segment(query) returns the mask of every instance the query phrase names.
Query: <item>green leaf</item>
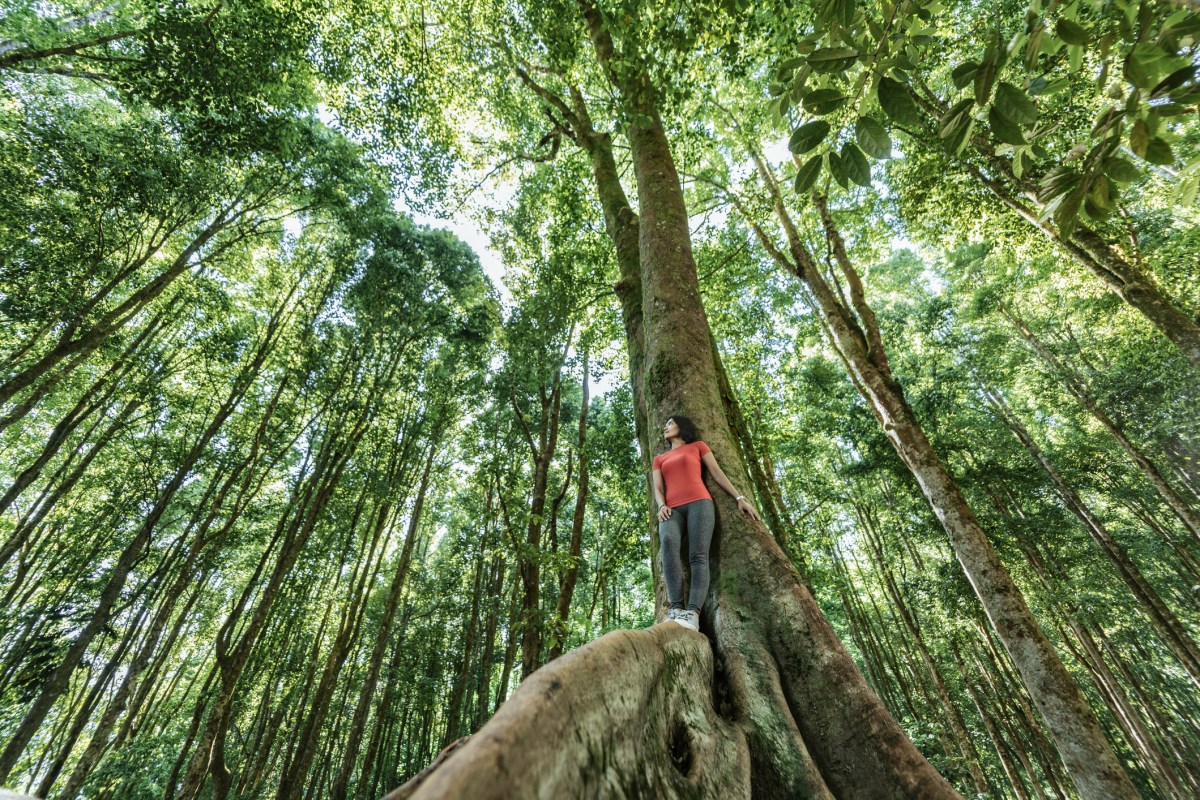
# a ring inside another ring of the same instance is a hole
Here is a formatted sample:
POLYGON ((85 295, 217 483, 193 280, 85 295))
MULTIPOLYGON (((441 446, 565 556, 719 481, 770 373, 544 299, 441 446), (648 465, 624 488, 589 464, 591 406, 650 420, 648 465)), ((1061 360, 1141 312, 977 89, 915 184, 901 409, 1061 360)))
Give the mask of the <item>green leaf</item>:
POLYGON ((1031 71, 1035 68, 1038 56, 1041 52, 1041 48, 1045 32, 1044 26, 1040 24, 1030 23, 1035 25, 1031 32, 1025 55, 1025 65, 1026 69, 1031 71))
POLYGON ((1000 142, 1012 145, 1021 145, 1027 143, 1021 128, 1012 122, 993 106, 989 111, 988 121, 993 134, 1000 142))
POLYGON ((823 155, 819 154, 810 158, 799 168, 795 180, 795 191, 799 194, 804 195, 810 190, 817 180, 820 174, 822 165, 823 155))
POLYGON ((847 142, 843 145, 840 155, 840 161, 849 179, 860 186, 867 187, 871 184, 870 166, 862 150, 852 142, 847 142))
POLYGON ((1181 206, 1190 206, 1196 203, 1197 197, 1200 196, 1200 173, 1189 177, 1179 183, 1173 196, 1174 201, 1181 206))
POLYGON ((1042 179, 1038 188, 1037 198, 1040 203, 1046 204, 1046 212, 1043 218, 1049 216, 1057 206, 1058 200, 1079 185, 1081 179, 1079 174, 1069 166, 1062 165, 1051 169, 1042 179))
POLYGON ((1186 86, 1174 91, 1170 95, 1173 101, 1186 106, 1192 106, 1200 104, 1200 87, 1194 86, 1186 86))
POLYGON ((1125 58, 1123 69, 1123 75, 1133 85, 1143 89, 1149 88, 1153 81, 1153 76, 1144 61, 1138 58, 1135 51, 1131 51, 1125 58))
POLYGON ((843 106, 847 98, 837 89, 818 89, 806 95, 803 101, 803 109, 816 116, 823 116, 834 112, 843 106))
POLYGON ((849 68, 859 56, 859 51, 853 48, 839 47, 831 47, 816 50, 806 58, 815 73, 829 73, 843 71, 849 68))
POLYGON ((1163 139, 1159 137, 1152 137, 1148 141, 1144 156, 1150 163, 1161 166, 1167 166, 1172 164, 1175 159, 1172 149, 1168 143, 1163 139))
POLYGON ((1092 181, 1088 194, 1088 198, 1095 207, 1106 211, 1111 207, 1110 196, 1110 184, 1108 178, 1103 175, 1096 175, 1092 181))
POLYGON ((976 104, 982 107, 986 105, 990 99, 998 68, 998 65, 990 61, 985 61, 974 75, 974 92, 976 104))
POLYGON ((1125 111, 1115 107, 1110 107, 1102 111, 1097 118, 1090 133, 1091 138, 1096 138, 1104 136, 1114 131, 1119 133, 1121 124, 1125 115, 1125 111))
POLYGON ((892 142, 884 125, 871 117, 863 116, 858 119, 856 126, 856 140, 859 146, 867 155, 877 159, 886 159, 891 157, 892 142))
POLYGON ((1140 119, 1135 121, 1131 129, 1129 139, 1130 149, 1137 155, 1145 158, 1150 137, 1149 130, 1145 120, 1140 119))
POLYGON ((1166 103, 1160 105, 1154 106, 1154 110, 1157 115, 1161 117, 1179 116, 1194 113, 1193 109, 1177 103, 1166 103))
POLYGON ((838 22, 844 27, 849 27, 852 22, 856 5, 854 0, 824 0, 816 5, 820 11, 820 16, 822 20, 838 22))
POLYGON ((1161 34, 1162 38, 1168 38, 1175 39, 1184 38, 1189 36, 1195 40, 1200 32, 1200 14, 1188 14, 1177 21, 1164 28, 1161 34))
POLYGON ((1062 198, 1053 214, 1054 220, 1063 238, 1069 238, 1077 226, 1079 213, 1085 196, 1081 186, 1062 198))
POLYGON ((1195 66, 1187 66, 1172 73, 1155 85, 1151 91, 1151 98, 1156 99, 1173 92, 1195 78, 1197 69, 1195 66))
POLYGON ((947 111, 940 120, 938 135, 943 140, 943 144, 947 151, 953 155, 957 155, 962 152, 973 128, 974 122, 972 114, 974 103, 974 98, 966 98, 947 111))
POLYGON ((918 125, 921 120, 921 114, 905 86, 896 80, 884 76, 880 78, 878 86, 878 97, 880 106, 884 113, 895 122, 902 125, 918 125))
POLYGON ((1033 79, 1030 84, 1029 93, 1034 96, 1055 94, 1068 88, 1070 84, 1069 80, 1065 78, 1059 78, 1052 81, 1040 76, 1033 79))
POLYGON ((975 62, 965 62, 954 69, 951 74, 952 79, 956 88, 961 89, 973 80, 975 74, 980 65, 975 62))
POLYGON ((793 132, 789 140, 788 146, 791 151, 798 154, 803 154, 815 148, 824 140, 831 130, 829 124, 820 120, 815 120, 800 126, 793 132))
POLYGON ((1025 92, 1006 82, 1001 82, 997 87, 994 107, 1012 122, 1023 127, 1027 127, 1036 123, 1037 119, 1037 110, 1034 103, 1025 92))
POLYGON ((1055 29, 1056 34, 1064 41, 1068 44, 1081 46, 1087 44, 1089 37, 1088 31, 1074 21, 1064 18, 1060 18, 1056 24, 1055 29))
POLYGON ((1141 173, 1133 163, 1126 159, 1118 156, 1111 156, 1104 161, 1102 167, 1106 175, 1113 180, 1122 183, 1129 183, 1137 180, 1141 177, 1141 173))
POLYGON ((1067 47, 1068 55, 1068 64, 1073 72, 1079 72, 1082 68, 1083 47, 1071 45, 1067 47))
POLYGON ((848 176, 843 161, 836 152, 831 151, 827 154, 830 173, 834 180, 844 189, 848 189, 848 176))
POLYGON ((1032 165, 1032 161, 1028 153, 1023 149, 1015 155, 1012 162, 1014 176, 1019 179, 1029 170, 1032 165))
POLYGON ((1160 46, 1149 42, 1143 42, 1134 46, 1124 60, 1124 73, 1127 80, 1142 89, 1149 89, 1154 84, 1159 75, 1165 72, 1175 72, 1188 66, 1187 60, 1169 53, 1160 46))

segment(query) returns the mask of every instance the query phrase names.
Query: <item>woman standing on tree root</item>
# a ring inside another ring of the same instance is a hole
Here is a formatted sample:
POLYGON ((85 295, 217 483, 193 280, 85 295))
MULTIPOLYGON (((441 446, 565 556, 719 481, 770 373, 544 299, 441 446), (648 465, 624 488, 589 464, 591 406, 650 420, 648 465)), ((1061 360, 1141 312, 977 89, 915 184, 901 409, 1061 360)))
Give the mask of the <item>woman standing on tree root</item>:
POLYGON ((660 544, 663 573, 670 604, 668 619, 694 631, 699 631, 699 612, 706 598, 709 584, 709 550, 715 523, 714 503, 702 480, 701 465, 705 466, 719 486, 736 499, 740 512, 758 521, 759 514, 734 487, 722 470, 708 446, 700 440, 690 419, 683 416, 671 416, 664 425, 663 436, 672 448, 653 460, 653 487, 658 509, 660 544), (680 542, 684 529, 687 533, 691 582, 687 608, 683 602, 680 542))

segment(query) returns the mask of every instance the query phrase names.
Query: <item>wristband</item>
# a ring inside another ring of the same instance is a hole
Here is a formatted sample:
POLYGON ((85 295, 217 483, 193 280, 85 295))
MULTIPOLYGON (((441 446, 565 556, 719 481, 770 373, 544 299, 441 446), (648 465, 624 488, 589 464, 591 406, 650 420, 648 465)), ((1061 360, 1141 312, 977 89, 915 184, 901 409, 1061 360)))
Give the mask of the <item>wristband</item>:
POLYGON ((746 499, 743 495, 739 495, 735 498, 735 502, 740 502, 746 499))

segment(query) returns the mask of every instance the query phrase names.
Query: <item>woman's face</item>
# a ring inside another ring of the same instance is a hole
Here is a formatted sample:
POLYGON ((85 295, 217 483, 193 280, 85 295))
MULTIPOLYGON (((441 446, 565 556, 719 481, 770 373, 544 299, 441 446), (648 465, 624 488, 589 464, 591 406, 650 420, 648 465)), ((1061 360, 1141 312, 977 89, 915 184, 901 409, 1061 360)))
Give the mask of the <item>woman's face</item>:
POLYGON ((678 424, 672 419, 668 419, 665 424, 663 430, 663 436, 665 440, 680 436, 680 430, 678 424))

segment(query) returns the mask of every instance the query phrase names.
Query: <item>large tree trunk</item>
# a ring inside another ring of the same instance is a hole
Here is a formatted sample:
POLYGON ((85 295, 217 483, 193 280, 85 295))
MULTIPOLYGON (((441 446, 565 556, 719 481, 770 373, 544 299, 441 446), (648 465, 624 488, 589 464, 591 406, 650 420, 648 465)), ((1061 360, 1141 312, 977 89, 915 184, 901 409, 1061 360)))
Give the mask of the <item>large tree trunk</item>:
MULTIPOLYGON (((640 794, 644 796, 689 797, 956 797, 956 793, 913 746, 868 686, 769 530, 738 515, 733 502, 713 489, 720 517, 713 548, 713 582, 702 625, 715 641, 715 664, 703 638, 670 626, 614 633, 556 661, 526 681, 502 711, 472 740, 430 773, 416 796, 482 797, 640 794), (711 710, 712 701, 728 720, 711 710)), ((647 414, 653 419, 677 412, 691 417, 735 484, 750 486, 721 396, 708 324, 702 307, 681 188, 647 75, 636 71, 610 75, 630 114, 629 141, 632 149, 641 213, 639 224, 644 367, 640 372, 647 414)), ((610 69, 614 45, 595 6, 583 0, 582 11, 601 66, 610 69)))

